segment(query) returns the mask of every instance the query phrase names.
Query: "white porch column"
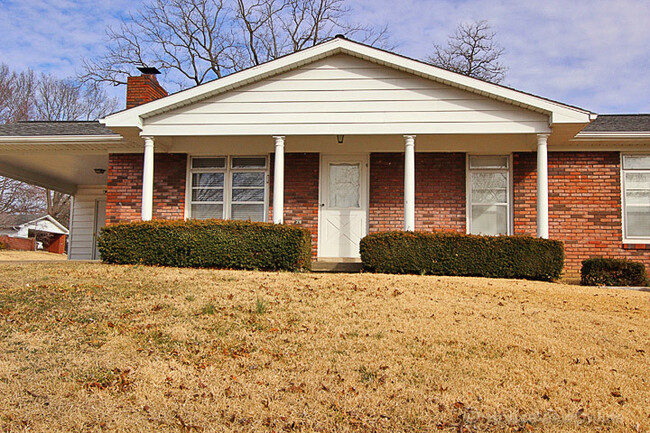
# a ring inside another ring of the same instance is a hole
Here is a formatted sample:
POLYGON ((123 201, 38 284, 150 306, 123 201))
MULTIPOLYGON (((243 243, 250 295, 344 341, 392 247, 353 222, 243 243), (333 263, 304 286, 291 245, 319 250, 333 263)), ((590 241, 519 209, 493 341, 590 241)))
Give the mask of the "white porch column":
POLYGON ((145 143, 144 148, 143 182, 142 187, 142 199, 141 218, 144 222, 152 219, 153 209, 153 189, 154 167, 154 139, 150 136, 144 136, 143 138, 145 143))
POLYGON ((549 216, 548 193, 548 174, 547 151, 547 141, 549 134, 538 134, 537 137, 537 237, 548 239, 549 235, 549 216))
POLYGON ((415 135, 404 135, 405 143, 405 161, 404 172, 405 176, 404 181, 404 231, 415 231, 415 148, 415 135))
POLYGON ((284 149, 284 136, 274 136, 275 144, 274 176, 273 199, 273 223, 278 224, 282 224, 284 219, 284 149))

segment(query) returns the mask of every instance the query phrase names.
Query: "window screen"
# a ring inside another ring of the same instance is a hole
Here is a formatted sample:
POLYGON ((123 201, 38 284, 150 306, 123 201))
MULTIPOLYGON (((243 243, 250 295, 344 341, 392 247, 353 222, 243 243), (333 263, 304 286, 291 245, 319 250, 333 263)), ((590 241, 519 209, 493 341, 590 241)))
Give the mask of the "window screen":
POLYGON ((623 175, 625 231, 626 238, 633 239, 650 239, 650 155, 625 155, 623 158, 623 175))
POLYGON ((510 204, 508 156, 471 156, 469 163, 469 191, 470 233, 475 234, 492 235, 507 234, 509 230, 509 212, 510 204))

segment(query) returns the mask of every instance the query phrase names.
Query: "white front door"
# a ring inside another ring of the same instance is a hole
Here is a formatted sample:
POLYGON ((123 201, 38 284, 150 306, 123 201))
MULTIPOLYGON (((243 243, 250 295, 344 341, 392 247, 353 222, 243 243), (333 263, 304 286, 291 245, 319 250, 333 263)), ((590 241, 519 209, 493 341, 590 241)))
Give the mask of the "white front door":
POLYGON ((319 232, 319 257, 359 258, 359 242, 367 233, 368 194, 367 189, 367 169, 368 159, 367 155, 338 156, 330 155, 323 155, 321 161, 321 206, 319 232))

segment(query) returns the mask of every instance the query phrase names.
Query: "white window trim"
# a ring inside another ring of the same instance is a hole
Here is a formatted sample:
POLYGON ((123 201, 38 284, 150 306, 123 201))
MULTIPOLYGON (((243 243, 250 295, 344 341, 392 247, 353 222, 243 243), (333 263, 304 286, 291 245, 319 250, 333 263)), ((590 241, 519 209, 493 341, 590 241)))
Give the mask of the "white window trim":
POLYGON ((650 244, 650 236, 646 237, 628 237, 627 234, 626 208, 625 195, 625 173, 638 171, 643 172, 649 172, 650 170, 646 169, 624 169, 624 156, 650 156, 650 153, 626 153, 620 152, 620 177, 621 209, 620 208, 621 215, 623 244, 650 244))
MULTIPOLYGON (((263 222, 268 222, 269 206, 269 155, 238 155, 189 155, 187 165, 186 189, 185 212, 185 219, 192 218, 191 212, 192 198, 192 174, 203 172, 224 172, 224 196, 223 205, 224 211, 223 220, 231 220, 232 206, 232 174, 236 172, 263 172, 265 176, 264 185, 264 217, 263 222), (225 169, 204 168, 192 169, 192 161, 195 158, 225 158, 225 169), (232 159, 237 157, 252 158, 265 158, 265 168, 232 168, 232 159)), ((261 204, 257 202, 250 204, 261 204)))
MULTIPOLYGON (((505 235, 513 235, 514 219, 514 210, 513 161, 513 154, 475 154, 466 153, 466 233, 471 235, 472 213, 471 173, 470 166, 470 157, 495 156, 503 156, 508 158, 508 167, 507 172, 508 178, 507 187, 508 185, 507 198, 507 230, 505 235)), ((484 171, 503 171, 503 169, 484 169, 484 171)))

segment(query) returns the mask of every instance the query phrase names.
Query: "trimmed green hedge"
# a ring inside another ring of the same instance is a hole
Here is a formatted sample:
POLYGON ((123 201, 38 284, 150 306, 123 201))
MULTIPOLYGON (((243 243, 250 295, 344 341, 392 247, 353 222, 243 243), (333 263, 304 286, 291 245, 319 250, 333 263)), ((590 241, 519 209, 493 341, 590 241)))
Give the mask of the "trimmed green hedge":
POLYGON ((591 286, 644 286, 648 285, 648 280, 645 265, 642 263, 621 259, 597 258, 592 258, 583 261, 581 271, 581 284, 591 286))
POLYGON ((561 241, 543 239, 527 236, 481 236, 439 232, 408 232, 396 231, 371 234, 362 239, 360 246, 361 257, 364 269, 372 272, 446 275, 465 276, 478 276, 498 278, 518 278, 540 280, 553 280, 559 278, 564 264, 564 249, 561 241))
POLYGON ((311 236, 308 230, 293 226, 237 221, 213 220, 156 220, 144 222, 124 223, 108 226, 102 229, 98 244, 102 260, 107 263, 120 264, 138 264, 183 267, 198 267, 297 271, 311 268, 311 236))

